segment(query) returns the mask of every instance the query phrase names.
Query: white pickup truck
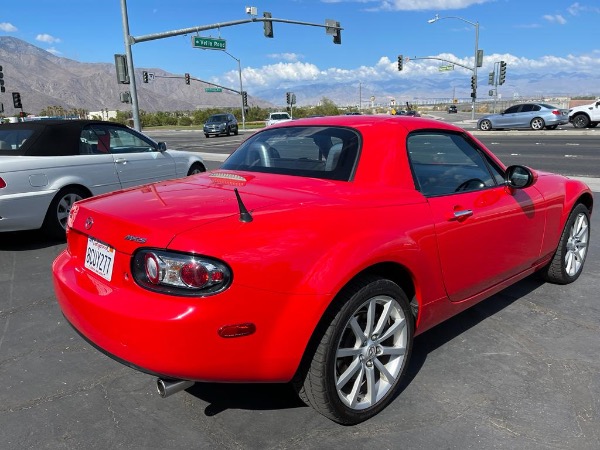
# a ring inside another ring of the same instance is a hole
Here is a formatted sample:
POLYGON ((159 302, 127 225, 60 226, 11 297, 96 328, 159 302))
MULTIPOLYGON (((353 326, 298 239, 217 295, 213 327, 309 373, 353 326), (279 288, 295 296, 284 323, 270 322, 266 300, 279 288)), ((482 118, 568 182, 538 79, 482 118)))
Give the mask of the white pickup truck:
POLYGON ((268 126, 272 125, 276 123, 291 121, 292 119, 288 113, 286 112, 273 112, 269 114, 269 116, 266 121, 266 126, 268 126))
POLYGON ((569 109, 569 122, 571 122, 575 128, 592 128, 597 126, 600 121, 600 99, 597 99, 596 101, 590 104, 576 107, 569 109))

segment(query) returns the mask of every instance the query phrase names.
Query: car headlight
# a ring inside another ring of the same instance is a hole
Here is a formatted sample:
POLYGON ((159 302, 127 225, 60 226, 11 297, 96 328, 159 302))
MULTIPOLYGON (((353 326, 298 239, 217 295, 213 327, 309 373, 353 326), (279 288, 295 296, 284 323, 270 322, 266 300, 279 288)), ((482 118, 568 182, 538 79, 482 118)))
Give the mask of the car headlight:
POLYGON ((154 249, 140 249, 135 254, 132 261, 132 273, 135 280, 139 285, 149 290, 172 295, 191 296, 201 296, 210 295, 220 292, 228 287, 233 277, 230 268, 224 263, 215 259, 192 254, 180 253, 154 249))

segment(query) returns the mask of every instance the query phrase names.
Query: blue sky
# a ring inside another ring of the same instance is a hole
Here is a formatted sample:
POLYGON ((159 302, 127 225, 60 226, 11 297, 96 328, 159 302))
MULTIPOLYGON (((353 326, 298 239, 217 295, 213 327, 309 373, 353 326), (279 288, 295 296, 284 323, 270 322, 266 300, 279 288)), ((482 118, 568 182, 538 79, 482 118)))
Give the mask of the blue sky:
MULTIPOLYGON (((336 19, 343 26, 342 45, 334 45, 323 28, 274 23, 274 39, 264 38, 262 23, 252 23, 202 32, 202 36, 220 37, 227 41, 227 52, 242 61, 244 89, 280 88, 303 84, 372 79, 381 80, 410 79, 414 82, 429 76, 465 76, 459 68, 450 74, 439 72, 440 62, 427 60, 405 62, 403 73, 398 73, 396 66, 397 55, 444 58, 468 66, 473 66, 475 26, 461 20, 449 18, 431 24, 427 22, 437 14, 441 17, 455 16, 479 25, 479 48, 484 51, 484 64, 479 73, 480 85, 487 83, 487 76, 495 61, 505 60, 508 64, 507 84, 512 77, 559 72, 573 72, 597 76, 600 92, 600 2, 596 0, 294 0, 287 1, 186 0, 128 0, 130 35, 138 36, 250 18, 245 7, 256 6, 259 18, 267 11, 277 18, 324 24, 326 19, 336 19)), ((114 53, 125 53, 120 0, 39 0, 35 2, 3 1, 0 10, 0 34, 19 38, 60 56, 84 62, 114 62, 114 53)), ((237 61, 220 51, 192 49, 191 34, 132 45, 136 68, 160 68, 176 74, 190 73, 194 77, 237 87, 237 61)), ((550 78, 544 86, 551 92, 554 87, 550 78)))

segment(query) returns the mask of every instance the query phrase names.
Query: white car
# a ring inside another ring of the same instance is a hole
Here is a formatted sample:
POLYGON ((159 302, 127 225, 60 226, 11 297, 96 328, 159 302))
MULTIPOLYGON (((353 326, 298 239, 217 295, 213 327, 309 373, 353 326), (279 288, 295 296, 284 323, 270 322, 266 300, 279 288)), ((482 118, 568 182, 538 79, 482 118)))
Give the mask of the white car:
POLYGON ((569 122, 572 123, 575 128, 595 128, 600 122, 600 98, 598 100, 590 104, 580 106, 569 109, 569 122))
POLYGON ((290 121, 292 120, 291 116, 286 112, 273 112, 269 114, 269 116, 266 121, 266 126, 269 126, 278 123, 290 121))
POLYGON ((38 120, 0 125, 0 232, 36 229, 42 228, 52 238, 63 238, 70 209, 76 200, 124 188, 195 174, 206 170, 203 160, 196 153, 174 150, 167 150, 165 142, 157 142, 125 125, 109 122, 86 120, 38 120))

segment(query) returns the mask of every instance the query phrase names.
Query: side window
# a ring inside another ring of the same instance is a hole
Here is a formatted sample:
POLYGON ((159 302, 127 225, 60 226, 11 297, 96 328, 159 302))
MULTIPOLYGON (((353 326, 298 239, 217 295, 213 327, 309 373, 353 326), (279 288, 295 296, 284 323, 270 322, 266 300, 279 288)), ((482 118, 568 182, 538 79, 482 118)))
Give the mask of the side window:
POLYGON ((505 114, 510 114, 518 112, 520 108, 520 105, 510 106, 506 111, 505 109, 505 114))
POLYGON ((407 140, 407 148, 416 186, 418 190, 427 196, 437 196, 484 189, 496 186, 502 182, 503 176, 500 169, 490 160, 470 141, 460 134, 437 132, 417 132, 410 135, 407 140))
POLYGON ((98 125, 93 125, 88 128, 84 129, 81 136, 82 145, 86 150, 93 154, 104 154, 108 153, 115 154, 149 152, 157 150, 152 142, 147 140, 127 129, 117 127, 98 125))
POLYGON ((535 105, 529 104, 524 104, 526 105, 522 105, 521 113, 522 112, 529 112, 534 111, 536 110, 535 105))

